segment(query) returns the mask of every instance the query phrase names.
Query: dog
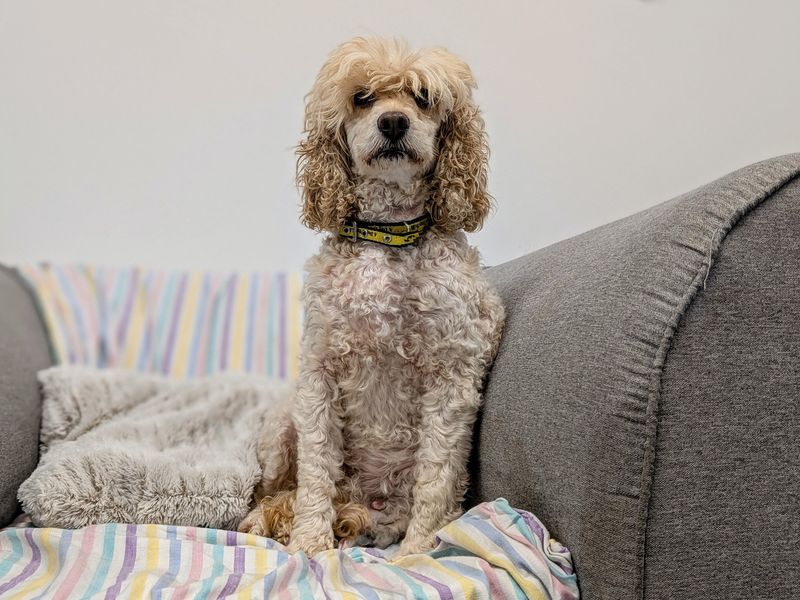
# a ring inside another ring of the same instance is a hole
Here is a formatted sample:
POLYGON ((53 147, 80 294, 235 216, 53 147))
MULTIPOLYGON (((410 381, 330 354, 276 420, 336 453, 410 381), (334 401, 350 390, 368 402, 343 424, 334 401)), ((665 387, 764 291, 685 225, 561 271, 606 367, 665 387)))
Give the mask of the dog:
POLYGON ((265 471, 255 493, 259 503, 240 525, 240 530, 271 536, 309 555, 347 543, 368 544, 383 548, 401 540, 397 556, 424 552, 434 547, 436 531, 459 516, 468 481, 467 465, 473 426, 481 401, 483 383, 497 350, 505 315, 502 302, 485 277, 477 250, 468 245, 464 232, 479 229, 493 204, 486 188, 488 148, 483 119, 471 95, 476 82, 467 64, 441 48, 411 51, 405 43, 394 39, 356 38, 336 48, 322 67, 306 100, 304 140, 298 145, 298 182, 302 197, 302 223, 327 234, 318 253, 307 262, 303 294, 305 315, 297 389, 285 407, 268 420, 258 458, 265 471))

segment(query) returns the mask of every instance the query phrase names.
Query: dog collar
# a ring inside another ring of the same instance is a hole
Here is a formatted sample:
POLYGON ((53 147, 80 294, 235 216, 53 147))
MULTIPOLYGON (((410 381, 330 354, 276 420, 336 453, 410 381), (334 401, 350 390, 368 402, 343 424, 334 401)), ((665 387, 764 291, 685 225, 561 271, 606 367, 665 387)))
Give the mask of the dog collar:
POLYGON ((339 228, 339 235, 352 241, 363 240, 394 247, 401 247, 415 244, 430 225, 430 219, 427 214, 410 221, 389 223, 359 221, 355 219, 349 220, 339 228))

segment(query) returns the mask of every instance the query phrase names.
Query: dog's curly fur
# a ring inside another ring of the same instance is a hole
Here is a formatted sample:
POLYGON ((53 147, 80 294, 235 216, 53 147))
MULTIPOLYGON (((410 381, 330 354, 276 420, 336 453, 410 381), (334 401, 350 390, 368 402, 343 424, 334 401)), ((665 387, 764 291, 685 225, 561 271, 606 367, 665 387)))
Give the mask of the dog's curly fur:
POLYGON ((333 547, 337 538, 385 547, 404 536, 399 554, 415 553, 433 547, 435 531, 459 515, 467 483, 467 461, 484 378, 498 347, 504 316, 502 303, 485 278, 477 251, 469 246, 463 231, 480 228, 492 203, 486 188, 488 148, 482 118, 471 96, 475 83, 469 66, 443 49, 413 51, 397 40, 357 38, 338 47, 323 66, 306 101, 305 139, 299 144, 298 179, 303 195, 302 221, 312 229, 332 232, 308 263, 304 290, 305 318, 300 373, 293 399, 269 424, 259 456, 264 472, 256 494, 261 501, 239 528, 288 540, 290 549, 312 553, 333 547), (336 236, 339 227, 346 219, 392 222, 411 220, 428 212, 434 223, 415 246, 395 248, 336 236), (378 118, 389 111, 404 114, 409 128, 399 141, 379 132, 378 118))

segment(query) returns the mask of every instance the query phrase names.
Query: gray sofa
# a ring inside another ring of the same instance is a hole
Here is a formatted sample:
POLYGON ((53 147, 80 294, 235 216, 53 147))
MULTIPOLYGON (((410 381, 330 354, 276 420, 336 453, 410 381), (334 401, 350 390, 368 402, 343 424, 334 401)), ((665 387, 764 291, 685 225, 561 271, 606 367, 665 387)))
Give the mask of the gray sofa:
MULTIPOLYGON (((513 505, 534 511, 573 553, 584 599, 799 598, 800 589, 800 153, 756 164, 666 203, 491 269, 491 276, 507 303, 508 319, 500 352, 487 384, 485 405, 475 433, 470 502, 506 497, 513 505)), ((39 408, 34 373, 49 364, 47 342, 31 300, 12 271, 2 270, 0 282, 0 525, 8 521, 16 510, 15 489, 36 463, 39 408)))

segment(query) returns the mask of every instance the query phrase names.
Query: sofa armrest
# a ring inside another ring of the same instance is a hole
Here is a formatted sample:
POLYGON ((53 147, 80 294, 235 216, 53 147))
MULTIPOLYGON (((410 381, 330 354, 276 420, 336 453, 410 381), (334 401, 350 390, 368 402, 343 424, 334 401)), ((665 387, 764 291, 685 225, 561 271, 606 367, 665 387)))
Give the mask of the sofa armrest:
POLYGON ((41 401, 36 372, 51 365, 50 352, 46 334, 32 297, 15 271, 0 266, 0 527, 7 525, 18 511, 17 488, 30 474, 38 462, 38 445, 41 410, 41 401))
POLYGON ((758 589, 758 597, 787 598, 800 596, 800 578, 795 564, 800 535, 796 520, 800 491, 800 256, 800 153, 759 163, 668 202, 489 270, 490 276, 505 300, 508 315, 501 347, 486 387, 484 407, 477 426, 473 476, 474 501, 504 496, 514 505, 534 511, 551 529, 553 535, 572 550, 583 595, 591 600, 742 597, 743 590, 758 589))

